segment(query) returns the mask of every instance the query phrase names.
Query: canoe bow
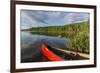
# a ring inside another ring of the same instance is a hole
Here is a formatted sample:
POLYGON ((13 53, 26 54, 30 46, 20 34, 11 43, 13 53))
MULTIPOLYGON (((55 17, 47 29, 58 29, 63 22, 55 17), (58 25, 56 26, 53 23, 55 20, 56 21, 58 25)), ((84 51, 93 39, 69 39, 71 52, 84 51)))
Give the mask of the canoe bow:
POLYGON ((42 43, 41 48, 44 55, 45 56, 51 61, 64 61, 64 59, 63 59, 48 49, 45 44, 42 43))

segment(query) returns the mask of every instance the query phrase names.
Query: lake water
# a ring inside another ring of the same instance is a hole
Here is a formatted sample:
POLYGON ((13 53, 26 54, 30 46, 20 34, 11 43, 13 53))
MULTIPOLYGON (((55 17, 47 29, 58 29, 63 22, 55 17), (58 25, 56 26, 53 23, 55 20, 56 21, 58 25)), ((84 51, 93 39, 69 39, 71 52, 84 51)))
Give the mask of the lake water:
POLYGON ((40 62, 43 55, 42 56, 41 49, 41 43, 44 42, 52 46, 59 48, 65 49, 67 45, 68 39, 67 39, 64 37, 57 37, 53 36, 39 35, 26 31, 21 31, 21 62, 40 62))

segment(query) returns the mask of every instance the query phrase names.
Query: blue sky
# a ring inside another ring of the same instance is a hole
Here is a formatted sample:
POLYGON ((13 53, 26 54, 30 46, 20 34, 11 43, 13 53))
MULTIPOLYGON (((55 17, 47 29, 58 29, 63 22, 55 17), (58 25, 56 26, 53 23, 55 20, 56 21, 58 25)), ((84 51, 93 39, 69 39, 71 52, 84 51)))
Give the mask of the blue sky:
POLYGON ((76 12, 69 12, 55 11, 49 11, 35 10, 21 10, 21 29, 26 29, 32 27, 38 27, 53 26, 57 26, 66 25, 74 22, 74 23, 83 21, 87 21, 89 17, 89 13, 84 13, 80 12, 82 13, 76 12))

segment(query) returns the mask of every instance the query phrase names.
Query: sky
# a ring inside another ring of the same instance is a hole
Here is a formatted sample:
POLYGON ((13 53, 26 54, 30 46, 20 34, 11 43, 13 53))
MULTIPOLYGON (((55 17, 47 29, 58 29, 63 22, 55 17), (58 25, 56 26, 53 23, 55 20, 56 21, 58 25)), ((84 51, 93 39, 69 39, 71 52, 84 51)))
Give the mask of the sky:
POLYGON ((89 19, 89 13, 75 12, 70 12, 56 11, 50 11, 36 10, 21 10, 21 29, 25 29, 33 27, 38 27, 53 26, 58 26, 67 25, 71 23, 81 22, 86 21, 89 19))

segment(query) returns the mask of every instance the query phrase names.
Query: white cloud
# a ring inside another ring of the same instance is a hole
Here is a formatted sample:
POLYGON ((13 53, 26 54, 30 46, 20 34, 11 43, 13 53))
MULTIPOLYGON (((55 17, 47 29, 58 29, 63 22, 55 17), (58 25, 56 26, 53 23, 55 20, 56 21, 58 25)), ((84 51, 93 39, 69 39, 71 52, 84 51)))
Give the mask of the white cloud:
POLYGON ((33 10, 21 10, 21 22, 22 28, 26 28, 27 26, 27 28, 31 27, 46 26, 52 25, 50 26, 55 25, 61 25, 68 24, 74 22, 84 21, 88 19, 89 15, 88 13, 82 13, 68 12, 62 12, 58 11, 60 12, 52 11, 43 11, 37 10, 39 11, 33 10))

